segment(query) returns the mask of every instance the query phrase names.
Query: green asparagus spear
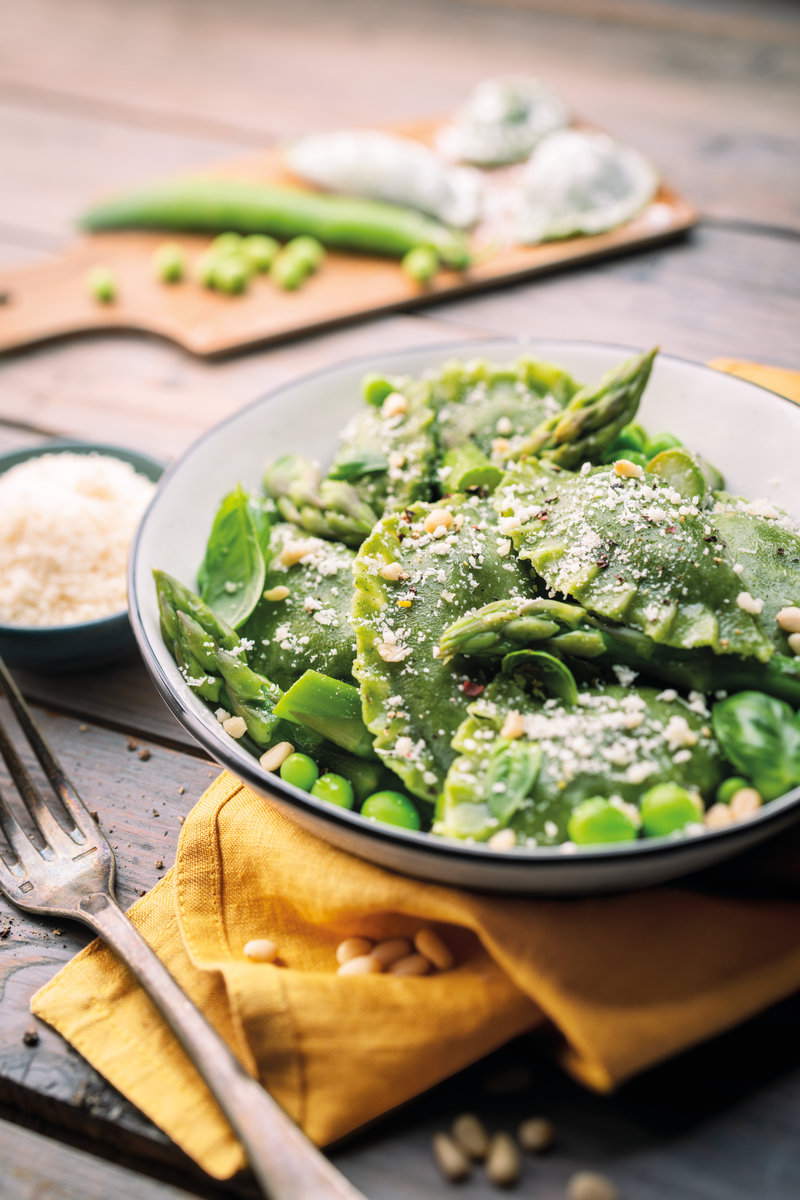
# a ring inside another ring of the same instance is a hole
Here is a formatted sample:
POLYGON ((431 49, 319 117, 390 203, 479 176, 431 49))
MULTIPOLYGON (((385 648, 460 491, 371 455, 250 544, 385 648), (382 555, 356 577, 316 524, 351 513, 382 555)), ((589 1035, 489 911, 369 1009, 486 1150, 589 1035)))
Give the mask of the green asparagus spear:
POLYGON ((275 715, 274 709, 282 694, 281 690, 264 677, 257 674, 241 660, 241 656, 219 648, 214 655, 217 667, 225 679, 226 691, 236 715, 244 719, 249 734, 259 747, 267 747, 272 740, 279 717, 275 715))
POLYGON ((275 708, 276 715, 310 728, 357 757, 370 758, 374 756, 373 739, 363 722, 360 695, 356 687, 308 669, 295 684, 284 694, 275 708))
POLYGON ((603 376, 597 386, 584 388, 573 397, 562 412, 544 421, 514 453, 513 457, 535 456, 548 459, 559 466, 569 468, 586 461, 597 461, 636 414, 641 396, 648 381, 657 349, 628 360, 603 376))
POLYGON ((176 661, 183 677, 189 685, 199 696, 214 703, 218 702, 223 680, 217 676, 207 673, 203 667, 186 648, 185 644, 179 640, 175 642, 173 648, 176 661))
POLYGON ((478 656, 503 656, 529 643, 548 640, 558 633, 562 625, 573 629, 586 614, 580 607, 546 599, 507 599, 491 603, 461 618, 446 629, 440 638, 440 661, 447 662, 458 654, 478 656))
POLYGON ((241 640, 238 634, 225 622, 216 616, 212 609, 195 594, 173 577, 161 570, 154 570, 153 574, 156 582, 162 631, 168 645, 179 638, 178 612, 182 612, 194 619, 204 632, 222 648, 231 651, 240 646, 241 640))
POLYGON ((342 479, 321 479, 320 473, 308 460, 296 455, 284 455, 267 466, 264 478, 265 487, 275 499, 281 513, 286 520, 309 532, 318 536, 342 541, 350 545, 359 545, 378 519, 370 506, 363 501, 351 484, 342 479))
POLYGON ((492 463, 478 448, 473 441, 468 441, 446 452, 440 473, 443 488, 448 492, 466 491, 471 488, 480 488, 492 493, 503 476, 502 468, 492 463))

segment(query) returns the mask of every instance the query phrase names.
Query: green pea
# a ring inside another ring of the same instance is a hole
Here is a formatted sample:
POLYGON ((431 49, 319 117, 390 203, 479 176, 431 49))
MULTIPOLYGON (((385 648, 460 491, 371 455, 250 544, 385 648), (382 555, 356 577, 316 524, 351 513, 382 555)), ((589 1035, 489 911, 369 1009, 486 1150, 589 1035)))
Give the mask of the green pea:
POLYGON ((250 273, 242 255, 228 254, 221 258, 218 257, 213 270, 213 284, 218 290, 231 294, 241 293, 246 290, 250 273))
POLYGON ((354 805, 354 792, 351 783, 340 775, 332 773, 325 773, 311 786, 311 794, 320 799, 347 809, 352 809, 354 805))
POLYGON ((164 243, 155 250, 153 257, 153 268, 157 279, 166 283, 177 282, 182 279, 185 271, 185 257, 182 247, 175 243, 164 243))
POLYGON ((362 379, 362 396, 369 405, 380 407, 388 395, 392 393, 395 389, 392 383, 384 377, 376 373, 369 373, 362 379))
POLYGON ((366 800, 361 810, 361 815, 370 820, 397 826, 412 830, 420 830, 420 819, 417 810, 409 798, 403 793, 389 790, 375 793, 366 800))
POLYGON ((100 303, 111 303, 116 298, 117 290, 116 278, 111 270, 103 266, 97 266, 90 269, 87 274, 86 280, 89 291, 93 298, 100 303))
POLYGON ((593 797, 580 803, 571 815, 568 826, 569 837, 574 843, 581 845, 618 842, 636 840, 638 833, 637 823, 628 813, 612 804, 607 799, 600 797, 593 797))
POLYGON ((195 274, 198 281, 203 287, 214 288, 214 274, 219 261, 218 256, 213 250, 206 250, 198 259, 195 265, 195 274))
POLYGON ((280 288, 288 291, 295 290, 305 281, 311 270, 307 259, 301 255, 295 256, 285 248, 275 258, 269 270, 270 279, 280 288))
POLYGON ((303 235, 291 239, 284 248, 285 252, 294 256, 307 264, 308 270, 312 272, 318 270, 325 258, 326 253, 322 243, 315 238, 307 235, 303 235))
POLYGON ((241 250, 257 272, 267 272, 280 250, 280 246, 276 239, 266 235, 254 234, 243 239, 241 243, 241 250))
POLYGON ((729 804, 734 794, 739 790, 743 788, 749 788, 752 786, 750 782, 742 777, 733 776, 723 781, 718 787, 715 798, 717 803, 725 804, 729 804))
POLYGON ((683 443, 676 436, 666 432, 661 432, 650 437, 647 441, 643 449, 649 460, 658 454, 668 449, 682 447, 683 443))
POLYGON ((280 768, 280 775, 283 780, 305 791, 311 791, 319 776, 319 769, 313 759, 303 753, 295 752, 284 761, 280 768))
POLYGON ((432 247, 424 246, 418 246, 407 252, 401 262, 402 269, 408 278, 414 282, 421 284, 428 284, 435 276, 439 268, 439 261, 438 256, 432 247))
POLYGON ((700 821, 703 815, 703 807, 701 799, 675 783, 665 783, 649 789, 642 797, 640 803, 643 830, 646 836, 664 836, 684 828, 687 824, 700 821))
POLYGON ((219 234, 212 242, 210 247, 213 252, 219 255, 223 255, 233 252, 239 252, 241 248, 242 238, 239 233, 230 231, 219 234))

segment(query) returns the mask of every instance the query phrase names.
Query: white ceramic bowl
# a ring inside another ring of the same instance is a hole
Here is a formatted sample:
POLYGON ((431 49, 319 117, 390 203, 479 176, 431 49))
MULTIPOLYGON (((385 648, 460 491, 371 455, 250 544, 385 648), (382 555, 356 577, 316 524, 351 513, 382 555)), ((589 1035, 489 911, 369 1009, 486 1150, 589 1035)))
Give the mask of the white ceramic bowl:
MULTIPOLYGON (((556 847, 493 852, 487 845, 466 845, 367 821, 355 814, 316 799, 262 770, 256 760, 223 733, 212 713, 185 684, 161 638, 152 569, 160 567, 192 587, 219 499, 239 483, 259 489, 264 461, 291 450, 328 463, 333 456, 341 428, 361 403, 359 384, 365 371, 417 374, 454 356, 508 362, 523 351, 566 367, 579 381, 591 382, 636 350, 583 343, 492 339, 390 353, 346 363, 287 385, 260 399, 203 436, 167 473, 142 523, 132 552, 129 585, 132 625, 148 669, 170 709, 209 754, 308 830, 345 850, 393 870, 446 884, 507 892, 565 895, 608 892, 659 883, 719 862, 775 834, 800 817, 800 788, 769 804, 751 821, 688 839, 653 838, 620 845, 581 848, 568 855, 556 847)), ((687 361, 659 355, 640 409, 641 422, 652 432, 671 430, 722 470, 729 490, 753 498, 766 497, 800 515, 800 407, 764 389, 687 361)))

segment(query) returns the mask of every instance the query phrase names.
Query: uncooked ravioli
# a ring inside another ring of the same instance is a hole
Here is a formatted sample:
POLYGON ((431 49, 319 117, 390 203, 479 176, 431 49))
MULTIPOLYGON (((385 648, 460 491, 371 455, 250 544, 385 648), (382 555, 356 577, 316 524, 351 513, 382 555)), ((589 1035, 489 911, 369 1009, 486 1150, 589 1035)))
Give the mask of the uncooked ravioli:
POLYGON ((658 178, 653 166, 634 149, 602 133, 577 130, 559 130, 542 139, 526 165, 520 190, 517 233, 520 241, 528 244, 580 234, 595 234, 614 228, 636 215, 652 198, 657 188, 658 178))

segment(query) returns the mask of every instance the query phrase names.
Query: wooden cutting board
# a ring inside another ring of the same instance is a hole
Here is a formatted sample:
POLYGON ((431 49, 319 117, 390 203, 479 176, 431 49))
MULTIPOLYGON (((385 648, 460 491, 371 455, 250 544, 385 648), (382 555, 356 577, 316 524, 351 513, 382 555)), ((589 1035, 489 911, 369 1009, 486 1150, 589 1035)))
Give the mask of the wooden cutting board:
MULTIPOLYGON (((0 273, 0 353, 42 341, 100 329, 144 331, 166 337, 199 356, 212 357, 390 311, 408 310, 431 302, 662 242, 688 230, 698 218, 693 206, 663 183, 651 204, 629 223, 606 233, 525 247, 513 244, 502 226, 475 233, 473 243, 483 258, 466 272, 442 271, 431 285, 423 288, 407 279, 396 260, 334 251, 329 252, 323 268, 295 292, 282 292, 265 276, 255 276, 247 293, 231 297, 203 287, 191 278, 191 266, 211 241, 207 236, 138 231, 93 234, 82 237, 57 258, 39 264, 0 273), (154 249, 167 239, 183 245, 190 264, 189 279, 165 286, 154 278, 151 262, 154 249), (119 285, 115 302, 101 305, 89 295, 85 280, 88 269, 101 264, 113 270, 119 285)), ((269 150, 203 170, 199 174, 301 186, 287 171, 279 150, 269 150)), ((520 165, 485 172, 487 188, 498 193, 508 188, 520 165)), ((432 122, 400 131, 430 145, 438 125, 432 122)))

